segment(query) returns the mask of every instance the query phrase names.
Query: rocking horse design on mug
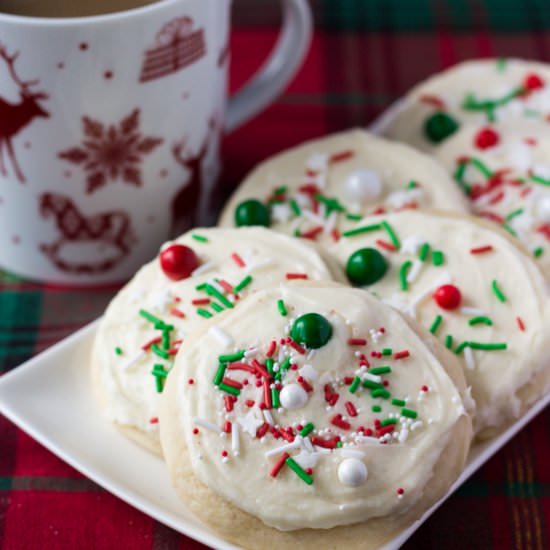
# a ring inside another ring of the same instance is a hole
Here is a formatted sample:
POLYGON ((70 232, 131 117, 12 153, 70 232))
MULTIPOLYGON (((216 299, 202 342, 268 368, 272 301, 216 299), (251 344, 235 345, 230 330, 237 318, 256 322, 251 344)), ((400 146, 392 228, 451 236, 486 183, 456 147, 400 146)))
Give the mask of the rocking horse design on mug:
POLYGON ((7 171, 4 159, 4 150, 5 150, 19 182, 24 183, 26 179, 17 159, 16 153, 13 147, 12 140, 20 131, 31 124, 34 119, 40 117, 49 118, 50 114, 40 104, 40 100, 46 100, 50 97, 43 91, 32 91, 31 87, 39 83, 39 79, 23 81, 18 75, 15 68, 15 64, 20 52, 16 51, 11 56, 4 45, 0 43, 0 59, 6 63, 9 74, 14 84, 18 87, 20 98, 19 103, 12 103, 0 96, 0 174, 7 176, 7 171))
POLYGON ((40 212, 43 218, 48 219, 53 217, 60 236, 51 244, 41 243, 39 248, 61 271, 69 273, 80 273, 90 274, 106 272, 113 268, 127 256, 131 246, 136 240, 131 225, 130 218, 126 212, 119 210, 108 211, 87 216, 83 214, 71 198, 61 194, 47 192, 41 195, 39 202, 40 212))

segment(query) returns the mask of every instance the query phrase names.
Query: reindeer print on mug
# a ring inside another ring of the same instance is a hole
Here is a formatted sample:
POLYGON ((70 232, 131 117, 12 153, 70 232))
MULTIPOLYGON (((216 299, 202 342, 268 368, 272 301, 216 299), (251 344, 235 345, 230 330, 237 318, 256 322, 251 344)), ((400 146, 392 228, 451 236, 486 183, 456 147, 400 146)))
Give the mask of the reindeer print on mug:
POLYGON ((10 78, 19 90, 20 102, 12 103, 0 95, 0 174, 5 177, 9 176, 5 161, 4 152, 6 152, 18 181, 24 183, 26 179, 17 159, 16 153, 13 146, 12 139, 24 129, 32 123, 35 118, 49 118, 50 114, 41 106, 40 101, 50 98, 44 91, 34 91, 30 89, 39 83, 39 79, 23 81, 16 72, 15 63, 19 55, 19 50, 10 55, 4 45, 0 43, 0 59, 5 62, 10 78))

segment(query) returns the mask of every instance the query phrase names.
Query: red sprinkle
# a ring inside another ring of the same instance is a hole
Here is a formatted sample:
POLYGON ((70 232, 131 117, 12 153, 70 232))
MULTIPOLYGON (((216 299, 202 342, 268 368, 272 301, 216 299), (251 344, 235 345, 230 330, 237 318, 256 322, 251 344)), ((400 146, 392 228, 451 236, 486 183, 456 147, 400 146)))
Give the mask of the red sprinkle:
POLYGON ((293 442, 295 438, 294 437, 291 433, 289 433, 283 429, 281 427, 278 431, 279 435, 289 442, 293 442))
POLYGON ((403 351, 396 352, 394 355, 394 359, 397 360, 406 358, 410 356, 410 354, 409 350, 401 350, 403 351))
POLYGON ((196 435, 199 433, 199 430, 196 428, 194 428, 192 432, 195 436, 196 435))
POLYGON ((256 432, 256 436, 257 438, 261 438, 266 434, 270 427, 270 425, 266 422, 264 422, 257 430, 256 432))
POLYGON ((395 252, 397 249, 394 245, 388 242, 378 239, 380 240, 376 240, 376 244, 381 248, 388 251, 393 252, 395 252))
POLYGON ((346 151, 339 152, 332 155, 329 160, 329 163, 335 163, 344 161, 349 159, 353 157, 355 153, 351 150, 344 150, 346 151))
POLYGON ((479 211, 478 215, 485 218, 497 223, 501 224, 505 222, 504 218, 501 216, 493 212, 489 211, 479 211))
POLYGON ((267 379, 264 379, 263 387, 264 393, 264 404, 267 409, 271 409, 272 407, 271 394, 271 390, 269 382, 267 379))
POLYGON ((313 387, 301 376, 300 375, 297 379, 298 382, 305 391, 309 393, 309 392, 313 391, 313 387))
POLYGON ((232 363, 228 365, 227 366, 227 370, 240 370, 252 373, 256 373, 256 369, 252 366, 249 365, 245 363, 235 362, 237 363, 232 363))
POLYGON ((255 403, 254 400, 250 399, 249 399, 245 401, 245 404, 249 407, 253 407, 255 403))
POLYGON ((261 376, 267 379, 271 378, 269 372, 255 359, 251 359, 251 363, 257 373, 261 376))
POLYGON ((348 402, 345 403, 345 406, 348 413, 351 417, 356 417, 358 414, 356 409, 353 403, 348 401, 348 402))
POLYGON ((246 264, 240 256, 240 255, 236 253, 232 253, 231 256, 231 257, 238 267, 243 268, 244 268, 246 264))
POLYGON ((527 137, 522 141, 528 145, 532 146, 536 146, 538 142, 536 138, 531 137, 527 137))
POLYGON ((525 331, 525 325, 522 319, 518 316, 516 319, 518 326, 521 331, 525 331))
POLYGON ((225 395, 224 398, 225 408, 227 412, 231 412, 233 410, 234 402, 234 401, 230 395, 225 395))
POLYGON ((188 384, 191 385, 195 384, 194 383, 194 379, 192 378, 191 378, 188 380, 188 384))
POLYGON ((157 424, 159 421, 158 417, 154 417, 150 418, 149 422, 151 423, 149 424, 157 424))
POLYGON ((230 378, 224 377, 222 381, 225 384, 234 388, 238 389, 242 389, 243 387, 242 383, 230 378))
POLYGON ((317 226, 305 232, 300 234, 300 237, 308 239, 315 240, 318 235, 323 231, 324 227, 322 226, 317 226))
POLYGON ((530 73, 525 76, 523 82, 523 86, 527 91, 531 91, 545 87, 545 81, 538 75, 534 73, 530 73))
POLYGON ((381 437, 388 433, 390 433, 394 431, 395 427, 392 423, 388 425, 380 428, 376 430, 376 437, 380 438, 381 437))
POLYGON ((232 426, 230 421, 225 421, 223 428, 223 431, 226 433, 231 433, 232 426))
POLYGON ((453 310, 459 307, 461 300, 461 293, 459 289, 453 285, 448 284, 440 286, 434 293, 433 297, 437 304, 442 308, 446 310, 453 310))
POLYGON ((354 378, 355 377, 347 376, 345 377, 344 378, 344 382, 346 385, 350 385, 353 382, 354 378))
POLYGON ((210 303, 210 299, 208 298, 201 298, 197 299, 194 299, 191 301, 192 305, 206 305, 210 303))
POLYGON ((402 488, 398 488, 397 490, 397 494, 401 495, 404 494, 404 489, 402 488))
POLYGON ((446 108, 446 103, 439 97, 434 95, 424 94, 419 97, 419 101, 428 105, 435 107, 436 109, 443 110, 446 108))
POLYGON ((330 406, 335 406, 340 396, 336 393, 332 394, 329 400, 329 402, 330 406))
POLYGON ((219 285, 227 292, 230 293, 234 292, 233 291, 233 286, 231 285, 226 281, 222 279, 218 280, 219 285))
POLYGON ((485 245, 487 246, 483 246, 475 248, 470 249, 470 253, 473 254, 481 254, 489 252, 494 250, 493 246, 491 245, 485 245))
POLYGON ((227 451, 223 450, 221 453, 222 457, 227 457, 228 455, 227 451))
POLYGON ((330 421, 333 425, 340 428, 344 430, 349 430, 351 426, 351 424, 343 419, 341 414, 336 414, 330 421))
POLYGON ((332 449, 336 448, 336 445, 339 439, 335 437, 331 439, 323 439, 319 437, 315 436, 314 436, 310 438, 310 439, 313 445, 314 445, 325 448, 332 449))
POLYGON ((308 468, 305 470, 306 474, 311 475, 313 471, 312 468, 308 468))
POLYGON ((364 338, 349 338, 347 342, 348 345, 353 346, 362 346, 367 344, 367 340, 364 338))
POLYGON ((286 279, 289 280, 304 279, 304 280, 308 279, 308 275, 307 274, 299 273, 286 273, 286 279))
POLYGON ((306 353, 306 349, 301 346, 295 342, 295 341, 290 338, 286 338, 286 343, 289 345, 299 353, 303 355, 306 353))
POLYGON ((153 344, 161 343, 162 337, 159 336, 159 337, 154 338, 145 344, 140 348, 145 351, 148 351, 153 344))
POLYGON ((500 140, 500 136, 496 131, 489 127, 481 129, 474 138, 474 142, 477 148, 484 150, 488 149, 498 144, 500 140))
POLYGON ((311 177, 315 177, 317 176, 319 172, 315 170, 311 169, 307 169, 305 172, 306 176, 311 177))
POLYGON ((270 472, 270 476, 272 477, 276 477, 277 476, 279 472, 285 464, 287 459, 290 455, 288 453, 284 453, 277 461, 274 466, 270 472))
POLYGON ((172 308, 170 312, 173 315, 179 318, 185 318, 185 314, 180 310, 176 308, 172 308))
POLYGON ((424 392, 428 392, 428 386, 424 385, 421 388, 422 391, 424 392))
POLYGON ((497 204, 502 201, 505 195, 504 191, 501 190, 493 196, 489 202, 490 205, 494 205, 497 204))
POLYGON ((272 357, 276 349, 276 345, 277 345, 275 340, 273 340, 270 344, 267 351, 266 352, 266 356, 268 357, 272 357))
POLYGON ((336 242, 338 242, 340 239, 340 233, 338 229, 334 228, 331 232, 332 239, 336 242))

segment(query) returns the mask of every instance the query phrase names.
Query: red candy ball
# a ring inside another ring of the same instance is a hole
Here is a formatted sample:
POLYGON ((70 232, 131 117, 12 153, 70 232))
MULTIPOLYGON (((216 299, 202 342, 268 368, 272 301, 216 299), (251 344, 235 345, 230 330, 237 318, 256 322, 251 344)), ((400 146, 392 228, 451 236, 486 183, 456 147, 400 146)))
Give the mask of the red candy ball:
POLYGON ((491 128, 487 127, 480 130, 476 135, 474 139, 475 146, 480 149, 484 150, 492 147, 498 144, 500 140, 499 134, 491 128))
POLYGON ((163 250, 160 254, 160 264, 163 271, 168 278, 177 281, 189 277, 192 272, 199 266, 198 258, 192 249, 186 246, 179 244, 174 244, 163 250))
POLYGON ((448 310, 452 310, 458 308, 461 302, 461 292, 456 286, 452 285, 443 285, 437 289, 433 295, 433 297, 438 305, 442 308, 448 310))
POLYGON ((523 82, 523 86, 525 89, 530 91, 538 89, 543 88, 545 84, 541 77, 535 73, 531 73, 526 75, 523 82))

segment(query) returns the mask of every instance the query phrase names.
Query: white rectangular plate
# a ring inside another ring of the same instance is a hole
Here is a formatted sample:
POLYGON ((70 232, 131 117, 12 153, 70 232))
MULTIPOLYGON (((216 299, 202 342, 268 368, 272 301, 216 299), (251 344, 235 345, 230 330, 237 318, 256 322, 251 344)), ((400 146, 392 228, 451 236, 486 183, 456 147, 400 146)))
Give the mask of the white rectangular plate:
MULTIPOLYGON (((131 442, 103 418, 93 399, 90 386, 89 361, 91 347, 97 325, 96 321, 53 347, 0 378, 0 411, 7 417, 51 451, 97 483, 131 505, 180 532, 205 544, 221 550, 236 550, 236 547, 219 538, 191 514, 177 498, 170 485, 167 472, 161 459, 131 442)), ((385 546, 384 550, 398 549, 442 503, 457 488, 526 424, 550 403, 548 394, 502 435, 495 439, 473 447, 466 469, 447 495, 414 524, 385 546)))

